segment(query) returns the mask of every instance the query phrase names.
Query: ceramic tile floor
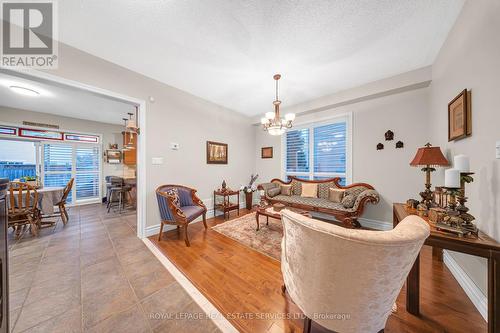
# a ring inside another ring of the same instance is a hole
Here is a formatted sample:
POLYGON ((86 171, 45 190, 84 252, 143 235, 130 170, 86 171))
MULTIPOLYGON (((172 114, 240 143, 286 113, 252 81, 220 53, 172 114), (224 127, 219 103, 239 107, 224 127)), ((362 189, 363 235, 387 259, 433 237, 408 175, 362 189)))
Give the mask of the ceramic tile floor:
POLYGON ((60 221, 54 228, 43 229, 38 238, 27 234, 17 241, 10 232, 9 276, 10 280, 10 332, 220 332, 211 320, 205 318, 203 310, 196 304, 136 235, 136 217, 134 211, 123 214, 107 214, 104 206, 98 204, 70 208, 70 222, 64 227, 60 221))

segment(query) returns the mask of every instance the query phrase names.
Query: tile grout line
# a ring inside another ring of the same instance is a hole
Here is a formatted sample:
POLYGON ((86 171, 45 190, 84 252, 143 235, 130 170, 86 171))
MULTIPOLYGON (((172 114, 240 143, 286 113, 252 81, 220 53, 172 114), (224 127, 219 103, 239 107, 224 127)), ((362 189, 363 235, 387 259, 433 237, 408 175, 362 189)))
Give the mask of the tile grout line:
MULTIPOLYGON (((137 295, 133 286, 129 279, 125 273, 125 270, 120 260, 120 256, 116 250, 114 241, 113 240, 109 234, 108 226, 104 223, 103 223, 106 230, 106 234, 107 234, 113 248, 113 252, 114 252, 119 265, 123 275, 127 281, 128 284, 134 295, 137 300, 136 304, 139 308, 144 316, 150 332, 153 332, 153 328, 152 328, 145 311, 143 307, 142 306, 141 301, 137 295)), ((125 223, 133 232, 134 230, 128 223, 125 223)))
POLYGON ((199 291, 196 288, 168 258, 147 238, 143 238, 142 240, 149 249, 156 257, 174 278, 184 289, 188 294, 192 298, 217 326, 223 333, 237 333, 238 331, 216 307, 199 291))

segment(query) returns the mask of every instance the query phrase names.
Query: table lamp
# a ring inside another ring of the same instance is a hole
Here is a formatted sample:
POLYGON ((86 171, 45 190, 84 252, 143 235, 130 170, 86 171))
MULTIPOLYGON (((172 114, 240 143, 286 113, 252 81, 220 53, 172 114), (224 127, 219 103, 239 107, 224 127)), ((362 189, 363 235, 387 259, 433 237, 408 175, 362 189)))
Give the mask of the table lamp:
POLYGON ((436 171, 435 167, 440 166, 448 166, 449 162, 442 153, 439 147, 434 147, 428 142, 424 147, 418 148, 416 155, 410 163, 411 166, 423 166, 422 171, 424 171, 426 175, 425 191, 419 193, 422 198, 421 203, 426 205, 428 209, 431 207, 433 195, 431 189, 430 191, 431 185, 431 172, 436 171))

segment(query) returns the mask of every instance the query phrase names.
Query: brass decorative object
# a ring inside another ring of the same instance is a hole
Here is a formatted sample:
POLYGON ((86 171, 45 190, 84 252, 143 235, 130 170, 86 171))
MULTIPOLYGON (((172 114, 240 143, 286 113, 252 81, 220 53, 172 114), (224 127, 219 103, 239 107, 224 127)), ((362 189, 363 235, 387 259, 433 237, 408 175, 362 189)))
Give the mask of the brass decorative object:
POLYGON ((465 205, 467 198, 465 194, 465 184, 473 181, 472 175, 475 173, 467 172, 462 172, 460 175, 460 188, 446 188, 446 192, 449 192, 448 205, 446 209, 446 214, 441 222, 436 223, 436 227, 438 230, 442 230, 457 234, 460 238, 469 235, 478 236, 478 229, 472 222, 476 218, 467 212, 470 210, 465 205))
POLYGON ((411 166, 423 166, 422 171, 424 171, 426 176, 425 190, 419 194, 422 198, 421 203, 425 205, 428 209, 432 207, 433 197, 433 193, 431 190, 431 172, 436 171, 435 166, 448 166, 449 164, 448 160, 444 156, 441 151, 439 147, 433 147, 429 142, 425 146, 418 149, 416 155, 410 163, 411 166))

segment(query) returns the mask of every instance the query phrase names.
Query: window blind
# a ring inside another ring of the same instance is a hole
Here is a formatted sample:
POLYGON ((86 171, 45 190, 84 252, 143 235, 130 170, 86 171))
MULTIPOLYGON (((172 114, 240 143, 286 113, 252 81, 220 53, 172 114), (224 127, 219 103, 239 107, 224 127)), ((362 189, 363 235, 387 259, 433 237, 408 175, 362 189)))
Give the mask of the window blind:
POLYGON ((286 132, 286 173, 292 173, 309 172, 309 129, 307 128, 303 128, 305 129, 293 130, 286 132))
POLYGON ((99 172, 100 170, 99 165, 100 155, 98 146, 89 145, 87 146, 77 146, 75 150, 76 160, 76 196, 77 200, 95 198, 99 198, 99 172))
POLYGON ((285 156, 284 171, 286 178, 293 176, 303 179, 320 180, 336 177, 341 177, 341 184, 345 185, 349 172, 348 168, 349 138, 348 125, 349 117, 344 117, 331 122, 315 123, 299 128, 288 131, 284 137, 285 156))

